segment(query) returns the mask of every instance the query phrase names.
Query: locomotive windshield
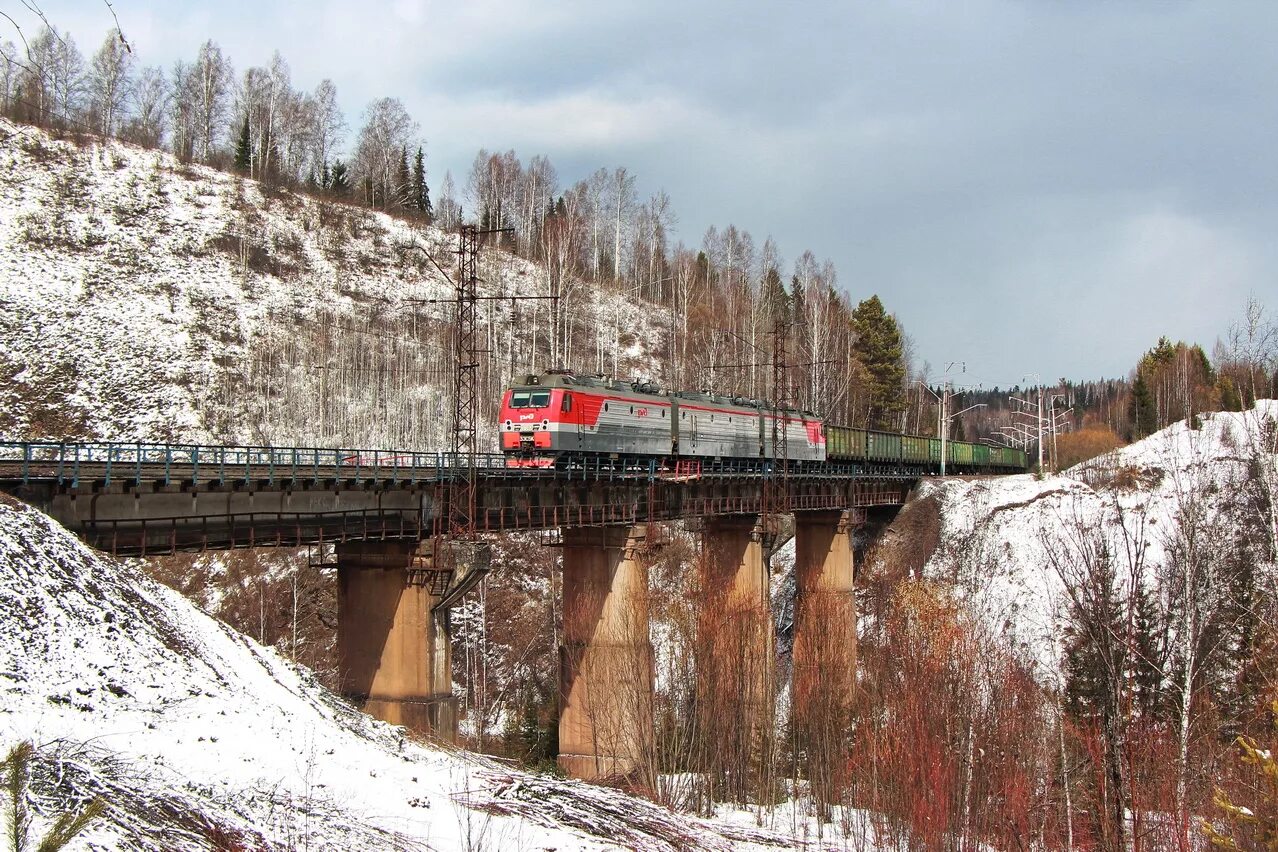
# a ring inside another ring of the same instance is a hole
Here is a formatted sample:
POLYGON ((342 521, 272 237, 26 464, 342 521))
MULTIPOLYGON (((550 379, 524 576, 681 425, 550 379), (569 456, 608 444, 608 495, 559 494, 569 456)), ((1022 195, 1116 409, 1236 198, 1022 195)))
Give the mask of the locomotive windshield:
POLYGON ((511 403, 511 408, 543 408, 548 406, 550 402, 550 391, 546 390, 534 391, 527 391, 517 390, 512 392, 511 403))

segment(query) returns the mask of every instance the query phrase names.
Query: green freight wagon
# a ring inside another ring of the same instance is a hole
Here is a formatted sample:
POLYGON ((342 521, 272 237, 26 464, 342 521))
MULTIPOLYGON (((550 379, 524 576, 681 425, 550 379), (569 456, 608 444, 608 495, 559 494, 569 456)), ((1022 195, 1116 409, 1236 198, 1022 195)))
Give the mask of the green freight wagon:
POLYGON ((928 439, 916 436, 902 436, 902 461, 914 463, 925 463, 929 461, 929 454, 928 439))
POLYGON ((873 461, 897 461, 901 459, 902 436, 898 434, 870 431, 867 435, 867 458, 873 461))
POLYGON ((865 430, 848 427, 826 425, 827 456, 831 458, 844 459, 864 459, 866 455, 866 440, 867 434, 865 430))
POLYGON ((990 450, 990 462, 991 466, 1001 468, 1014 467, 1014 452, 1011 448, 1001 447, 992 447, 990 450))
POLYGON ((988 466, 990 463, 990 446, 983 444, 972 444, 973 462, 979 466, 988 466))

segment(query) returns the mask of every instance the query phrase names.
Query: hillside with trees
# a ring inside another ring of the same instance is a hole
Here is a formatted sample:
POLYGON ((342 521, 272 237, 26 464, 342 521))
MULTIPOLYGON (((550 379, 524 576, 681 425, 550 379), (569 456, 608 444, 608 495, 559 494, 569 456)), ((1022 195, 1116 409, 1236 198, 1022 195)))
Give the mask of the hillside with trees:
MULTIPOLYGON (((849 423, 906 424, 904 380, 912 377, 908 337, 873 295, 874 316, 853 317, 856 304, 831 263, 803 250, 788 264, 773 239, 759 239, 735 226, 709 227, 695 247, 672 239, 678 217, 665 191, 640 200, 635 177, 624 165, 563 181, 547 156, 479 150, 468 175, 430 177, 421 126, 394 96, 370 101, 354 129, 338 108, 336 85, 325 79, 308 92, 294 87, 288 62, 276 52, 267 64, 238 71, 213 41, 173 68, 143 67, 119 31, 110 31, 87 63, 70 35, 45 26, 21 51, 10 41, 1 45, 0 110, 13 120, 71 140, 112 139, 168 152, 181 164, 202 165, 252 179, 271 197, 307 197, 342 220, 361 210, 381 211, 422 232, 452 232, 464 221, 512 231, 499 242, 503 254, 535 263, 539 295, 556 297, 543 306, 528 304, 519 324, 531 330, 522 366, 557 366, 616 374, 636 369, 617 354, 636 345, 636 328, 620 321, 584 323, 581 314, 599 287, 643 308, 666 332, 644 338, 655 359, 644 376, 672 386, 765 399, 777 393, 789 403, 849 423), (776 351, 790 364, 788 387, 772 389, 770 366, 776 351), (583 324, 597 332, 584 340, 583 324)), ((240 254, 269 266, 275 251, 245 232, 240 254)), ((358 236, 358 227, 339 222, 327 229, 358 236)), ((494 375, 514 372, 495 358, 494 375)))

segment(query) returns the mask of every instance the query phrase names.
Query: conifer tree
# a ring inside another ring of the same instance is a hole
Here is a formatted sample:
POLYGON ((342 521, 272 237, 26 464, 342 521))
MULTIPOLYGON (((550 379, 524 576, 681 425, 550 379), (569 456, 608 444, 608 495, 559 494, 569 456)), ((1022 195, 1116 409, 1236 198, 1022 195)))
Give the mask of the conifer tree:
POLYGON ((874 296, 861 302, 853 312, 851 322, 855 335, 854 352, 868 375, 869 423, 873 428, 893 428, 898 425, 895 418, 906 408, 904 349, 899 329, 894 318, 886 313, 878 296, 874 296))
POLYGON ((334 161, 333 166, 329 169, 328 186, 329 190, 335 195, 343 195, 347 193, 350 187, 348 172, 348 168, 345 163, 339 159, 334 161))
POLYGON ((779 272, 775 267, 770 266, 765 273, 761 287, 761 297, 767 310, 784 323, 789 322, 790 300, 779 272))
POLYGON ((1227 376, 1222 376, 1218 379, 1217 386, 1217 390, 1219 394, 1221 407, 1223 411, 1242 411, 1242 400, 1231 378, 1227 376))
MULTIPOLYGON (((1214 803, 1223 815, 1223 826, 1204 819, 1201 825, 1204 834, 1216 848, 1235 851, 1248 849, 1265 850, 1278 850, 1278 759, 1273 748, 1264 748, 1254 739, 1242 735, 1236 741, 1240 750, 1239 763, 1250 768, 1255 779, 1248 785, 1256 794, 1249 804, 1237 803, 1219 787, 1215 792, 1214 803)), ((1275 730, 1278 731, 1278 702, 1274 702, 1271 707, 1275 720, 1275 730)))
MULTIPOLYGON (((31 813, 27 805, 31 773, 31 764, 36 751, 30 742, 22 742, 13 747, 0 765, 4 789, 3 813, 8 824, 5 828, 6 846, 16 852, 24 852, 30 848, 31 813)), ((58 815, 45 837, 36 846, 37 852, 56 852, 63 849, 105 811, 105 803, 100 799, 95 799, 78 813, 69 812, 58 815)))
POLYGON ((1136 379, 1132 387, 1132 416, 1133 432, 1132 439, 1137 440, 1147 436, 1157 430, 1157 413, 1153 396, 1142 372, 1138 371, 1136 379))
POLYGON ((423 149, 419 146, 414 159, 412 181, 412 202, 415 209, 429 219, 434 215, 429 195, 429 191, 426 181, 425 174, 423 149))
POLYGON ((243 121, 241 131, 236 146, 234 160, 234 166, 236 170, 246 174, 251 173, 252 161, 252 149, 249 122, 247 114, 243 121))

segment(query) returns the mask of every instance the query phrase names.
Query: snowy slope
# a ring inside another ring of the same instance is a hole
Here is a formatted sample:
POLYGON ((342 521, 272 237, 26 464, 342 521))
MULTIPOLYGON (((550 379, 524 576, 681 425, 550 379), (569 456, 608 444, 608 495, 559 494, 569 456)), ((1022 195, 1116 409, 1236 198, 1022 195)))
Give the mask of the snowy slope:
POLYGON ((405 738, 401 730, 366 718, 318 686, 311 674, 200 612, 179 595, 82 546, 43 515, 0 496, 0 749, 27 738, 41 746, 35 790, 43 821, 75 801, 103 794, 111 804, 109 815, 77 848, 212 848, 233 839, 250 848, 370 849, 433 849, 758 848, 786 845, 773 835, 683 818, 614 791, 520 773, 493 762, 431 748, 405 738))
POLYGON ((1250 511, 1237 501, 1249 489, 1271 487, 1278 479, 1278 459, 1272 444, 1273 421, 1278 418, 1278 402, 1261 400, 1251 412, 1204 414, 1200 430, 1177 423, 1145 439, 1041 481, 1030 475, 923 483, 914 499, 936 498, 940 514, 940 544, 925 565, 923 575, 950 581, 994 631, 1005 633, 1048 676, 1055 677, 1062 582, 1047 553, 1069 551, 1087 531, 1099 531, 1122 561, 1139 549, 1143 583, 1152 582, 1152 574, 1166 563, 1168 538, 1183 507, 1196 495, 1203 495, 1208 518, 1236 526, 1237 513, 1250 511), (1252 468, 1257 459, 1268 468, 1252 468))
MULTIPOLYGON (((456 236, 353 206, 317 201, 204 167, 182 164, 167 154, 114 142, 75 144, 0 119, 0 385, 0 435, 19 437, 78 437, 434 448, 442 444, 450 355, 445 334, 447 304, 406 304, 406 300, 448 298, 452 292, 440 269, 455 265, 456 236)), ((615 326, 634 338, 617 367, 630 373, 653 375, 657 367, 646 347, 661 345, 651 311, 620 294, 575 287, 580 296, 564 310, 611 346, 615 326)), ((481 302, 480 329, 491 352, 492 388, 532 365, 534 336, 544 350, 548 302, 481 302)), ((485 296, 545 293, 544 272, 504 252, 485 252, 479 271, 485 296)))

